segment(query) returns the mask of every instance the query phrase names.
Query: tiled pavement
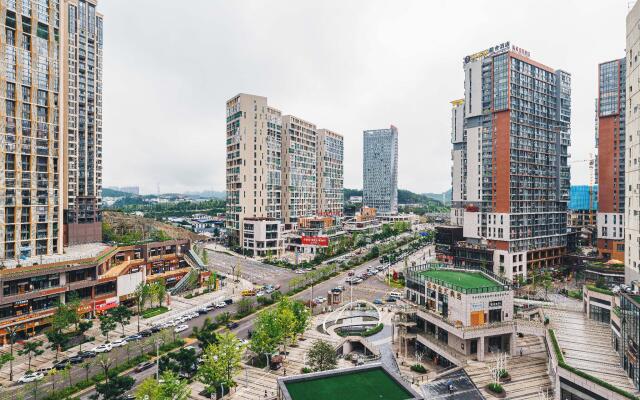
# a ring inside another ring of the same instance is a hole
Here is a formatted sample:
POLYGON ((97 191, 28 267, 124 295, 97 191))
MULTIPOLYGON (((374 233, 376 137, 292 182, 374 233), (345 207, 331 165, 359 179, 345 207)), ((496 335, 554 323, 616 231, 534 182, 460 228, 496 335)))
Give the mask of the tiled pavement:
POLYGON ((550 325, 555 331, 560 347, 563 351, 566 363, 572 366, 632 393, 636 392, 631 381, 627 377, 624 370, 620 365, 619 357, 612 347, 611 342, 611 330, 609 325, 596 322, 588 319, 584 313, 580 312, 561 310, 545 310, 546 315, 550 318, 550 325))
MULTIPOLYGON (((552 394, 551 382, 547 373, 547 357, 542 338, 527 335, 517 341, 518 354, 512 357, 508 357, 507 368, 511 377, 511 381, 503 384, 508 399, 516 399, 521 400, 528 399, 539 400, 539 390, 547 390, 552 394), (523 356, 519 356, 519 348, 523 348, 523 356)), ((483 362, 471 361, 465 368, 466 372, 487 399, 496 399, 493 395, 484 388, 488 384, 493 380, 490 375, 491 361, 491 355, 483 362)))

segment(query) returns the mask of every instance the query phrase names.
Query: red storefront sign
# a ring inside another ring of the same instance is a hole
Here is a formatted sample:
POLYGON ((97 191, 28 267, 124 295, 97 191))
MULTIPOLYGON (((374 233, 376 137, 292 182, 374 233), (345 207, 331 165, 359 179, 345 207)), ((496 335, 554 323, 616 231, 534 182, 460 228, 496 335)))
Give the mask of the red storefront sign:
POLYGON ((95 305, 95 311, 99 311, 100 312, 117 307, 119 303, 117 298, 113 298, 109 299, 100 301, 97 301, 95 305))
POLYGON ((326 247, 330 244, 329 243, 328 237, 314 236, 303 236, 302 235, 301 240, 302 245, 310 245, 317 246, 326 247))

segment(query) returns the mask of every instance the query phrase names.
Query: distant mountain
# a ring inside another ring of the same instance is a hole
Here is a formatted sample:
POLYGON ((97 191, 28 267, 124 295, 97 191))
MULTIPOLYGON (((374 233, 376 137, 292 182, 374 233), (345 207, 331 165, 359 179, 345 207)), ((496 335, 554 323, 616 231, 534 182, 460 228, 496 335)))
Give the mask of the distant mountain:
MULTIPOLYGON (((435 205, 442 204, 442 195, 438 198, 429 196, 425 194, 421 194, 412 192, 408 190, 398 189, 398 204, 414 204, 435 205)), ((358 189, 354 189, 345 188, 343 191, 345 200, 347 200, 352 196, 362 196, 362 190, 358 189)), ((450 199, 450 192, 449 197, 450 199)))
POLYGON ((452 194, 452 190, 450 189, 442 193, 424 193, 423 195, 432 199, 437 200, 441 202, 443 202, 443 194, 444 196, 444 204, 450 204, 451 202, 452 194))
POLYGON ((226 199, 226 191, 215 191, 212 190, 208 191, 203 191, 187 192, 183 193, 187 196, 191 198, 207 198, 222 199, 222 200, 226 199))
POLYGON ((110 188, 103 188, 102 191, 102 196, 105 197, 138 197, 140 196, 134 194, 110 188))

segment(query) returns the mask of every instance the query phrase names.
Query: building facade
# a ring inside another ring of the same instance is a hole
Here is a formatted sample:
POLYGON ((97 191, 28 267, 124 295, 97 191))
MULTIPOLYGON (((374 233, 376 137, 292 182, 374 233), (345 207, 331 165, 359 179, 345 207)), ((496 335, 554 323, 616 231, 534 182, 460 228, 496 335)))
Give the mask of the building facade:
POLYGON ((625 193, 625 262, 626 270, 624 279, 628 282, 640 279, 640 221, 638 217, 640 213, 640 164, 637 160, 640 156, 640 116, 637 109, 640 105, 640 86, 630 84, 640 79, 640 70, 638 66, 638 55, 640 51, 640 31, 636 28, 640 21, 640 3, 636 3, 627 15, 626 24, 626 82, 630 83, 626 95, 625 130, 629 136, 625 144, 626 151, 625 164, 625 184, 628 189, 625 193))
MULTIPOLYGON (((258 221, 277 221, 284 225, 277 230, 279 236, 284 229, 294 229, 300 219, 316 215, 325 209, 333 213, 342 212, 343 206, 342 186, 343 182, 343 140, 341 135, 325 129, 317 129, 315 124, 290 115, 283 116, 279 110, 269 106, 266 97, 244 94, 239 94, 227 102, 226 169, 226 181, 227 195, 225 224, 230 244, 241 247, 255 255, 267 253, 256 246, 255 237, 245 242, 244 227, 246 218, 258 221)), ((273 243, 265 238, 264 244, 270 247, 273 243)), ((279 238, 275 243, 279 246, 284 242, 279 238)))
POLYGON ((463 101, 454 102, 452 138, 454 166, 452 173, 452 184, 458 187, 452 206, 453 223, 462 223, 466 240, 484 245, 493 252, 494 273, 513 281, 526 277, 529 270, 560 264, 566 246, 567 224, 567 204, 569 197, 570 174, 567 162, 567 150, 570 143, 571 90, 569 73, 550 68, 532 59, 527 51, 507 42, 466 57, 463 62, 465 96, 463 101), (460 116, 459 107, 465 107, 460 116))
POLYGON ((317 151, 318 175, 317 184, 318 206, 317 215, 342 216, 344 204, 343 181, 344 142, 342 136, 334 132, 324 129, 317 130, 317 151))
POLYGON ((378 214, 396 214, 398 210, 397 176, 398 172, 398 129, 392 125, 389 129, 369 130, 363 132, 363 206, 376 208, 378 214))
POLYGON ((570 188, 570 193, 568 206, 569 212, 569 225, 575 227, 596 227, 596 217, 598 206, 598 185, 572 185, 570 188))
POLYGON ((624 262, 624 223, 625 189, 625 160, 626 62, 625 58, 602 63, 598 67, 598 86, 596 144, 598 151, 598 183, 597 246, 599 254, 606 259, 616 259, 624 262))
POLYGON ((61 122, 62 134, 65 140, 63 149, 65 178, 63 182, 64 204, 64 243, 68 245, 96 242, 101 240, 102 145, 102 74, 103 52, 103 16, 96 11, 97 0, 63 0, 60 11, 63 19, 61 41, 61 96, 63 100, 61 122))

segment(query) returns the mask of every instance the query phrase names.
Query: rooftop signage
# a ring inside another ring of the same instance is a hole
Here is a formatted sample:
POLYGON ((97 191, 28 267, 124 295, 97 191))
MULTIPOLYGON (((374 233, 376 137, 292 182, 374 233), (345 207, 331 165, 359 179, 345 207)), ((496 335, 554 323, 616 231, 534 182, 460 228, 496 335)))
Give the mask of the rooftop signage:
POLYGON ((470 62, 492 55, 497 55, 508 51, 512 51, 526 57, 530 57, 530 52, 524 49, 517 46, 513 45, 509 42, 505 42, 476 53, 469 55, 464 58, 464 63, 465 65, 470 62))

